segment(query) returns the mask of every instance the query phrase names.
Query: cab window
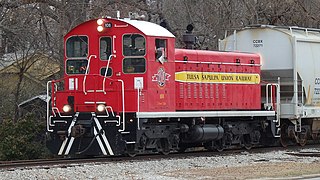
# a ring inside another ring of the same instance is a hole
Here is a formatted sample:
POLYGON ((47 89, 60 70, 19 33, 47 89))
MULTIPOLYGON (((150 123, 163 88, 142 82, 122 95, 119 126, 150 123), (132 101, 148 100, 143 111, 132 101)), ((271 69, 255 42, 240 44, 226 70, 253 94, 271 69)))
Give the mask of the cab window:
POLYGON ((130 74, 133 73, 144 73, 146 70, 146 62, 144 58, 125 58, 123 61, 123 72, 126 73, 130 74))
POLYGON ((112 50, 112 41, 110 37, 102 37, 100 40, 100 59, 103 60, 108 60, 111 54, 112 50))
MULTIPOLYGON (((107 67, 104 67, 100 69, 100 75, 105 76, 106 68, 107 67)), ((112 69, 110 68, 109 67, 106 75, 106 77, 108 77, 112 76, 112 69)))
POLYGON ((66 43, 66 54, 68 58, 79 57, 87 57, 88 51, 88 38, 85 36, 73 36, 68 39, 66 43))
POLYGON ((128 34, 123 36, 123 55, 126 56, 144 56, 145 54, 145 39, 142 35, 136 34, 128 34))
POLYGON ((155 57, 156 61, 157 61, 163 64, 165 62, 167 62, 167 43, 165 39, 156 39, 155 42, 155 57))
POLYGON ((69 74, 85 74, 88 62, 89 61, 82 59, 84 60, 67 60, 66 65, 66 73, 69 74))

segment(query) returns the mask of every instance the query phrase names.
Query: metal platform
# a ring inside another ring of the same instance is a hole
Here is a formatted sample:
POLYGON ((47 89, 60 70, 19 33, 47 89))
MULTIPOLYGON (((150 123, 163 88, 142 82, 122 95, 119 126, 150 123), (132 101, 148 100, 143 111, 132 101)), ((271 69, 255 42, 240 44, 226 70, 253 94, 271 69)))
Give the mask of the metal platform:
POLYGON ((136 115, 139 118, 179 118, 198 117, 248 117, 261 116, 259 117, 268 116, 275 116, 277 112, 273 111, 188 111, 186 112, 137 112, 136 115))

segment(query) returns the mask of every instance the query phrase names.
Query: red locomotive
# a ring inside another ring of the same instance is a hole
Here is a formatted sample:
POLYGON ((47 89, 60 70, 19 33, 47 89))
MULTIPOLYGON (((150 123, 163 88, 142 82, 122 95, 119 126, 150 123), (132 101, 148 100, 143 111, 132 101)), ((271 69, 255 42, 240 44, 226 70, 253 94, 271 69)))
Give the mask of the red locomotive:
POLYGON ((87 21, 72 29, 64 38, 65 48, 65 70, 63 79, 48 81, 48 98, 47 129, 49 133, 48 146, 53 153, 60 155, 120 155, 125 154, 134 155, 140 153, 160 152, 166 154, 172 151, 182 151, 187 148, 203 146, 208 149, 221 150, 235 146, 250 148, 255 145, 265 144, 269 138, 278 136, 278 121, 276 114, 275 93, 271 98, 268 110, 262 104, 260 69, 261 64, 259 55, 250 53, 206 51, 202 50, 175 49, 175 39, 174 35, 161 26, 148 22, 136 20, 104 18, 87 21))

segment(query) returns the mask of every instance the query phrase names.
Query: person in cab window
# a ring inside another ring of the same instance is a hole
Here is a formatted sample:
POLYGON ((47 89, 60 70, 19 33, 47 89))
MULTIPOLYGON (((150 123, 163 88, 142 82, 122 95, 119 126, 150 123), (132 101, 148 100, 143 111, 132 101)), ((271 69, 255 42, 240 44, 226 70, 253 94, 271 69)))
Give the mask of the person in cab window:
POLYGON ((135 68, 132 66, 128 66, 126 69, 126 73, 134 73, 135 72, 135 68))
POLYGON ((85 74, 86 70, 87 67, 84 65, 79 68, 79 72, 82 74, 85 74))
POLYGON ((68 72, 69 74, 73 74, 75 71, 75 70, 74 66, 70 65, 72 66, 68 66, 68 72))

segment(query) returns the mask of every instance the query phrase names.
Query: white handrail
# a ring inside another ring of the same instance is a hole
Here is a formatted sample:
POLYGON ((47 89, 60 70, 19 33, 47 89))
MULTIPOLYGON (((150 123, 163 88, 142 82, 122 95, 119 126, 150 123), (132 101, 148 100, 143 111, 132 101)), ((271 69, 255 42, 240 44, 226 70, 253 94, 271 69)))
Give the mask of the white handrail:
POLYGON ((266 104, 267 110, 270 110, 269 107, 274 108, 272 104, 273 99, 272 88, 273 84, 270 83, 266 85, 266 104), (269 101, 269 86, 271 89, 270 100, 270 104, 269 101))
POLYGON ((47 121, 47 131, 49 132, 53 132, 53 129, 50 129, 50 126, 54 126, 51 124, 51 120, 49 112, 50 110, 49 111, 50 105, 50 100, 52 100, 48 98, 50 97, 49 94, 49 84, 53 83, 51 82, 53 81, 48 81, 47 84, 47 95, 46 99, 47 103, 47 115, 46 113, 47 121))
POLYGON ((141 86, 140 85, 137 89, 137 129, 140 130, 140 114, 139 116, 140 110, 140 98, 142 89, 139 87, 143 87, 141 86))
POLYGON ((280 103, 281 99, 280 98, 280 77, 278 77, 278 84, 276 84, 277 89, 276 93, 277 91, 277 98, 276 96, 277 100, 277 117, 276 115, 277 119, 277 123, 278 121, 277 127, 280 127, 281 126, 280 121, 281 108, 280 103))
POLYGON ((116 44, 115 46, 116 39, 115 41, 116 37, 114 34, 112 42, 113 51, 114 55, 116 52, 116 48, 115 50, 116 44))
POLYGON ((116 58, 116 55, 112 54, 111 54, 108 59, 108 63, 105 71, 103 83, 103 93, 106 94, 105 87, 105 83, 106 77, 110 64, 110 62, 112 57, 116 58))
POLYGON ((90 62, 92 57, 97 58, 97 56, 95 55, 90 55, 88 61, 88 62, 86 70, 83 82, 83 91, 85 95, 87 94, 85 86, 86 78, 87 73, 88 75, 88 71, 90 67, 90 62))
POLYGON ((138 111, 137 116, 137 129, 140 130, 140 119, 139 115, 140 109, 140 88, 138 88, 137 91, 137 113, 138 111))
POLYGON ((122 85, 121 89, 122 93, 122 108, 123 112, 122 110, 123 114, 122 118, 123 124, 123 125, 122 129, 119 129, 119 132, 125 131, 125 101, 124 86, 124 82, 123 80, 119 80, 117 81, 121 82, 121 87, 122 85))
POLYGON ((268 110, 270 106, 271 107, 272 107, 274 111, 276 111, 276 120, 273 121, 277 123, 276 127, 280 127, 280 85, 276 83, 270 83, 266 85, 266 106, 268 110), (273 86, 276 87, 276 108, 275 110, 273 106, 273 93, 272 88, 273 86), (270 104, 269 101, 269 86, 270 88, 270 104))

